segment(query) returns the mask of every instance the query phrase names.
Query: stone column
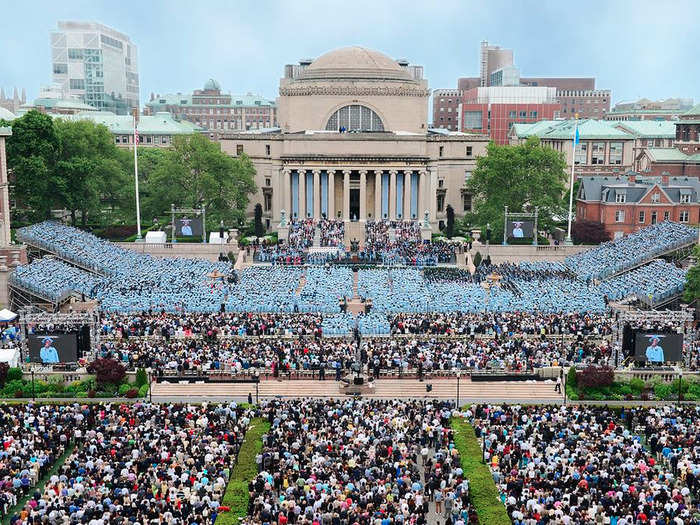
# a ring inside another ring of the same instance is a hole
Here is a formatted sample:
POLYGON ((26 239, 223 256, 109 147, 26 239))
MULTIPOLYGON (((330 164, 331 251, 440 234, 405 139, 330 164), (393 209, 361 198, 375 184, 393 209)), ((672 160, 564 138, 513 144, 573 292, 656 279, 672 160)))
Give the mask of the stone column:
POLYGON ((408 220, 412 219, 411 214, 411 208, 410 204, 411 200, 411 179, 412 171, 404 170, 404 185, 403 208, 403 216, 404 220, 408 220))
POLYGON ((328 219, 335 219, 335 171, 330 169, 327 170, 328 178, 328 219))
POLYGON ((396 220, 396 200, 397 194, 396 189, 396 178, 397 170, 390 170, 389 197, 389 220, 396 220))
POLYGON ((428 199, 426 198, 427 190, 427 172, 422 170, 418 174, 418 198, 417 213, 419 221, 423 221, 424 213, 428 208, 428 199))
POLYGON ((319 220, 321 217, 321 199, 320 174, 320 170, 313 170, 313 215, 314 219, 319 220))
POLYGON ((382 197, 381 192, 381 188, 382 170, 374 170, 375 178, 375 191, 374 214, 374 219, 377 221, 382 219, 381 207, 382 197))
POLYGON ((273 217, 274 220, 279 220, 281 210, 285 210, 287 219, 289 219, 291 212, 291 189, 290 170, 286 168, 279 170, 278 201, 278 206, 276 210, 277 216, 273 217))
POLYGON ((351 170, 343 170, 344 181, 343 192, 343 217, 345 221, 350 221, 350 214, 349 210, 350 202, 350 178, 351 170))
POLYGON ((306 170, 297 170, 299 179, 298 189, 299 213, 299 219, 306 219, 306 170))
POLYGON ((429 181, 430 187, 428 192, 428 196, 430 200, 430 203, 428 207, 430 211, 430 217, 431 225, 433 222, 437 223, 437 202, 436 198, 437 184, 437 172, 434 168, 428 172, 429 174, 429 181))
POLYGON ((366 187, 367 183, 366 176, 367 172, 368 171, 364 170, 359 171, 360 177, 360 207, 359 220, 364 222, 367 218, 366 204, 367 194, 366 187))

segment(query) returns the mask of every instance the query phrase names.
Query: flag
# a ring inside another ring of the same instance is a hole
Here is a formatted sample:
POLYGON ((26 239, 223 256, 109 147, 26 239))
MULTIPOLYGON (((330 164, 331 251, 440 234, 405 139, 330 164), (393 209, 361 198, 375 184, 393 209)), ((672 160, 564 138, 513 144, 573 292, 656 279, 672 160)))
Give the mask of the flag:
POLYGON ((579 133, 578 126, 577 123, 575 127, 574 144, 574 148, 576 148, 576 147, 579 142, 579 133))

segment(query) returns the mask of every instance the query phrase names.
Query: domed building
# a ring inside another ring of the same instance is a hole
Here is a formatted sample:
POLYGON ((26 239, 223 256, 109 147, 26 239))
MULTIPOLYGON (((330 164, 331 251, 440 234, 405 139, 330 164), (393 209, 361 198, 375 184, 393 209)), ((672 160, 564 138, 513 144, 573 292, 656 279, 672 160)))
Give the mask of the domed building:
POLYGON ((471 198, 464 190, 464 182, 474 168, 476 157, 485 152, 487 136, 428 129, 428 106, 430 91, 421 66, 393 59, 383 53, 358 46, 349 46, 328 52, 315 59, 307 59, 285 66, 279 88, 278 109, 279 128, 241 133, 224 133, 221 137, 222 150, 234 156, 246 153, 256 166, 256 183, 260 191, 251 202, 249 214, 257 203, 262 204, 266 225, 272 229, 279 224, 281 211, 289 218, 343 218, 346 222, 346 238, 364 238, 363 222, 370 219, 423 220, 427 216, 435 231, 445 222, 447 204, 452 205, 457 217, 471 210, 471 198))

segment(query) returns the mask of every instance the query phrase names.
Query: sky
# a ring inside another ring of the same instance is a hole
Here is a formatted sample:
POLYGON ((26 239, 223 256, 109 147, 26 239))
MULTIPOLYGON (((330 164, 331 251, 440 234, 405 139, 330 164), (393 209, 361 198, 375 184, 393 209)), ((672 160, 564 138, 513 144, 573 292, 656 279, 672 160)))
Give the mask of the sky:
POLYGON ((691 97, 700 103, 700 62, 697 52, 700 6, 699 0, 591 0, 584 3, 542 0, 441 0, 433 1, 389 0, 287 0, 226 0, 151 0, 108 2, 99 0, 25 1, 2 0, 0 23, 0 85, 8 95, 14 87, 25 88, 30 99, 38 95, 39 86, 51 83, 49 35, 58 20, 98 21, 127 34, 138 47, 141 101, 147 101, 151 93, 189 92, 201 88, 209 77, 218 80, 224 91, 236 93, 252 92, 275 98, 284 65, 346 45, 361 45, 423 66, 431 88, 455 88, 459 76, 478 76, 478 50, 481 39, 514 50, 514 59, 523 76, 594 76, 599 89, 612 89, 612 103, 648 98, 691 97))

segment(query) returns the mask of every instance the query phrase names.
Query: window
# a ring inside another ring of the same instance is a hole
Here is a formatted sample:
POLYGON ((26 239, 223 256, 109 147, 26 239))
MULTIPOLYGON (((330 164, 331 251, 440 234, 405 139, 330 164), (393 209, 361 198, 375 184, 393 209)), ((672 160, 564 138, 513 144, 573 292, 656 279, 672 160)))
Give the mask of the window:
POLYGON ((383 123, 379 116, 372 110, 366 106, 358 105, 348 105, 339 109, 331 115, 326 125, 326 131, 349 131, 353 130, 372 131, 384 131, 383 123))
POLYGON ((444 210, 445 196, 444 194, 441 194, 437 195, 437 211, 439 212, 443 212, 444 210))
POLYGON ((438 186, 439 188, 443 188, 444 186, 444 179, 439 179, 438 182, 438 186))
POLYGON ((272 206, 272 194, 270 193, 265 193, 264 196, 264 210, 265 212, 269 212, 271 210, 272 206))
POLYGON ((66 74, 68 73, 67 68, 67 64, 63 63, 54 63, 53 66, 53 73, 56 74, 66 74))
POLYGON ((653 211, 651 215, 651 224, 656 224, 658 219, 657 211, 653 211))
POLYGON ((605 142, 595 142, 592 144, 591 165, 600 165, 605 164, 605 142))
POLYGON ((472 146, 466 146, 466 155, 467 157, 471 157, 472 155, 472 146))
POLYGON ((83 58, 83 50, 78 48, 69 48, 68 51, 68 58, 71 60, 82 60, 83 58))
POLYGON ((236 154, 239 155, 243 154, 244 150, 244 146, 242 144, 238 144, 236 147, 236 154))
POLYGON ((444 146, 439 146, 439 156, 442 157, 444 152, 444 146))
POLYGON ((528 117, 527 116, 527 111, 520 111, 519 113, 519 117, 522 118, 528 117))
POLYGON ((651 202, 654 203, 659 203, 660 201, 660 193, 658 192, 656 192, 651 195, 651 202))
POLYGON ((472 175, 472 172, 468 170, 466 170, 465 173, 465 185, 468 182, 472 175))
POLYGON ((625 203, 626 201, 626 194, 622 192, 616 192, 616 196, 615 194, 616 199, 615 202, 618 203, 625 203))
POLYGON ((624 210, 616 210, 615 215, 615 222, 620 223, 624 222, 625 218, 625 214, 624 210))
POLYGON ((265 146, 266 155, 269 156, 270 156, 271 152, 271 147, 269 144, 265 146))
POLYGON ((167 144, 168 142, 168 137, 166 136, 162 136, 161 139, 161 144, 167 144))
POLYGON ((609 146, 610 147, 609 160, 609 164, 613 164, 618 165, 622 164, 623 148, 623 142, 611 142, 609 146))
POLYGON ((639 223, 644 223, 645 221, 645 213, 644 211, 640 211, 639 214, 639 223))
POLYGON ((686 193, 687 194, 681 194, 680 197, 680 203, 690 203, 690 195, 686 193))
POLYGON ((620 239, 623 237, 624 233, 621 231, 616 231, 615 233, 614 231, 614 235, 613 239, 616 240, 620 239))
POLYGON ((664 211, 664 221, 668 221, 670 217, 670 212, 668 211, 664 211))
POLYGON ((689 222, 689 212, 686 210, 681 210, 679 216, 679 222, 685 223, 689 222))
POLYGON ((587 164, 587 149, 588 143, 579 143, 576 150, 574 163, 577 165, 580 164, 587 164))
POLYGON ((265 181, 265 186, 271 186, 271 180, 270 178, 266 178, 265 181))
POLYGON ((533 118, 537 118, 538 114, 537 111, 531 111, 530 113, 530 117, 533 118))
POLYGON ((510 111, 509 113, 509 117, 511 118, 515 118, 516 116, 516 111, 510 111))
POLYGON ((70 79, 70 89, 85 89, 85 80, 83 79, 70 79))
POLYGON ((483 111, 464 111, 464 127, 467 129, 482 129, 483 111))

